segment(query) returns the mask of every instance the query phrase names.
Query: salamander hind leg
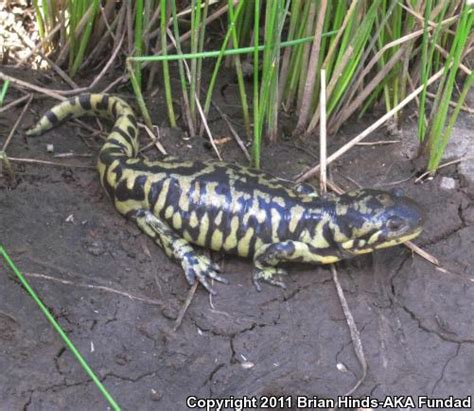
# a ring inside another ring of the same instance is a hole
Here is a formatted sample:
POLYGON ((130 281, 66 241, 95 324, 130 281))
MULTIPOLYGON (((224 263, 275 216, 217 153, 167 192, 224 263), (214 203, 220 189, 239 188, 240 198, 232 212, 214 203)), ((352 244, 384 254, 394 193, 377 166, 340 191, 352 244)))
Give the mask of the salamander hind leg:
POLYGON ((220 270, 218 265, 210 260, 210 258, 197 250, 186 240, 182 238, 165 223, 148 210, 140 210, 133 217, 140 229, 153 239, 163 249, 167 256, 178 261, 183 269, 187 280, 190 285, 194 284, 197 279, 211 294, 216 294, 207 280, 212 279, 224 283, 229 283, 226 279, 217 274, 220 270))

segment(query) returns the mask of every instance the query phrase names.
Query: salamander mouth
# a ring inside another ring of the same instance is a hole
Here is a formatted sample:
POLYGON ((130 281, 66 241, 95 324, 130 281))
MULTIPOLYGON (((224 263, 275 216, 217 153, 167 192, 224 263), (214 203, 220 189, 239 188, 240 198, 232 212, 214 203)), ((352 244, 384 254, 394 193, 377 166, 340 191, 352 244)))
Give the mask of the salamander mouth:
POLYGON ((354 240, 350 240, 346 242, 341 244, 341 248, 345 251, 353 255, 357 255, 369 253, 373 252, 376 249, 381 249, 390 247, 398 245, 411 240, 419 236, 423 230, 422 227, 419 227, 401 235, 396 237, 390 238, 383 236, 380 232, 373 234, 371 238, 377 237, 377 239, 373 241, 369 241, 358 239, 354 240))
POLYGON ((403 235, 399 236, 395 238, 387 239, 386 240, 374 245, 373 248, 376 249, 380 249, 389 247, 397 245, 413 239, 419 236, 423 230, 422 227, 419 227, 415 229, 410 231, 403 235))

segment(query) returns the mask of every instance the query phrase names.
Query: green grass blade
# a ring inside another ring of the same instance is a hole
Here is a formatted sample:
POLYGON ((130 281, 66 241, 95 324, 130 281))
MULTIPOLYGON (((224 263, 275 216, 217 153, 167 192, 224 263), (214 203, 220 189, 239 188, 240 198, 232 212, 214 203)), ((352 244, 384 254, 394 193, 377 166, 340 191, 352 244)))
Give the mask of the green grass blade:
MULTIPOLYGON (((171 90, 171 85, 168 60, 164 58, 163 63, 163 73, 165 92, 165 97, 169 120, 172 128, 177 126, 173 105, 171 90)), ((167 35, 166 31, 167 27, 167 17, 166 13, 167 9, 166 5, 168 0, 161 0, 161 11, 160 31, 161 37, 161 52, 165 58, 167 54, 167 41, 166 43, 167 35)))
POLYGON ((465 96, 472 82, 472 72, 466 81, 463 91, 454 112, 454 118, 452 115, 443 134, 443 126, 445 125, 451 99, 460 62, 471 32, 474 19, 474 9, 465 3, 449 55, 445 64, 445 70, 443 76, 445 80, 442 84, 443 89, 437 93, 443 96, 435 113, 429 135, 429 152, 428 171, 434 171, 438 166, 447 143, 459 111, 465 96))
POLYGON ((253 63, 253 106, 254 136, 251 153, 252 157, 252 164, 256 169, 260 168, 261 133, 259 109, 259 52, 258 48, 259 44, 259 32, 260 10, 260 0, 255 0, 254 7, 255 7, 254 18, 254 40, 253 63))
POLYGON ((90 5, 91 13, 86 24, 82 37, 79 44, 79 48, 77 54, 74 59, 70 72, 71 76, 73 77, 82 63, 86 49, 88 45, 89 40, 97 13, 100 5, 100 0, 93 0, 93 3, 90 5))
POLYGON ((114 411, 120 411, 120 407, 109 393, 105 387, 76 347, 69 338, 66 333, 33 289, 29 283, 14 263, 1 243, 0 245, 0 254, 14 273, 24 288, 34 301, 48 321, 58 334, 79 363, 86 373, 92 380, 114 411))
MULTIPOLYGON (((143 9, 143 0, 136 0, 135 22, 134 33, 134 55, 139 56, 143 55, 143 20, 144 16, 143 9)), ((135 78, 140 88, 142 83, 141 72, 141 64, 135 64, 134 66, 135 78)))
POLYGON ((9 86, 10 83, 9 80, 7 80, 3 82, 2 87, 0 91, 0 106, 2 106, 4 102, 9 86))

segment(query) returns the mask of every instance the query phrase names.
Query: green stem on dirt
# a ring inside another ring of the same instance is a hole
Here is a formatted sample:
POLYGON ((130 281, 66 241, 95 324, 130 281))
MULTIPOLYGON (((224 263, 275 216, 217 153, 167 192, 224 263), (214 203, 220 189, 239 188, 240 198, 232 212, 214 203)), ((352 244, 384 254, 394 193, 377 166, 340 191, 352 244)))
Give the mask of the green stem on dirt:
MULTIPOLYGON (((200 35, 201 15, 201 0, 193 0, 191 18, 191 53, 197 53, 198 51, 200 35)), ((190 66, 191 77, 190 84, 190 116, 194 125, 196 125, 196 105, 195 96, 197 96, 196 91, 197 81, 199 73, 197 71, 197 59, 192 59, 190 66)))
MULTIPOLYGON (((41 39, 45 39, 45 29, 44 20, 42 15, 41 10, 38 4, 38 0, 33 0, 33 6, 35 11, 35 15, 39 34, 41 39)), ((43 7, 45 7, 45 5, 43 2, 43 7)))
MULTIPOLYGON (((208 89, 204 106, 204 112, 206 116, 209 112, 210 106, 212 101, 212 97, 217 79, 217 77, 223 58, 226 54, 225 55, 226 48, 236 22, 245 3, 246 2, 242 1, 238 3, 237 9, 233 17, 233 20, 231 20, 221 47, 221 49, 217 55, 217 60, 215 64, 214 69, 209 82, 208 89)), ((204 54, 203 52, 198 54, 204 54)))
MULTIPOLYGON (((249 140, 251 137, 251 129, 249 109, 247 99, 247 94, 246 94, 244 78, 240 56, 236 55, 234 58, 235 69, 236 69, 238 85, 241 102, 244 121, 247 137, 249 140)), ((232 41, 234 48, 238 48, 239 43, 238 40, 237 30, 235 26, 232 26, 232 41)), ((229 16, 231 21, 235 21, 234 12, 234 6, 232 0, 228 0, 229 10, 229 16)))
POLYGON ((431 0, 426 0, 425 8, 422 43, 421 48, 422 48, 421 61, 421 81, 424 87, 420 97, 420 104, 418 118, 418 137, 420 141, 424 140, 426 132, 426 105, 427 83, 431 70, 428 59, 428 47, 430 42, 429 35, 429 25, 428 23, 432 9, 431 0))
POLYGON ((467 44, 474 20, 474 8, 472 8, 466 3, 462 12, 448 57, 446 60, 444 72, 441 84, 442 90, 438 94, 443 96, 433 118, 433 123, 429 135, 429 153, 428 170, 432 172, 438 167, 461 107, 465 97, 469 89, 473 82, 473 73, 472 71, 466 80, 456 107, 450 119, 446 128, 443 133, 443 128, 446 123, 446 119, 448 115, 449 105, 455 84, 457 74, 463 53, 467 44))
POLYGON ((105 387, 76 347, 69 338, 65 332, 33 289, 29 283, 14 263, 3 246, 4 245, 0 245, 0 254, 14 273, 24 288, 34 301, 48 321, 58 334, 87 374, 92 380, 114 411, 120 411, 121 409, 109 393, 105 387))
MULTIPOLYGON (((197 59, 197 72, 198 74, 197 79, 196 92, 199 98, 201 93, 202 70, 202 59, 197 59)), ((205 41, 206 26, 204 23, 200 31, 198 48, 201 53, 204 49, 205 41)), ((204 8, 202 18, 202 22, 205 22, 208 16, 209 0, 205 0, 204 8)))
MULTIPOLYGON (((187 121, 189 131, 191 135, 196 135, 195 118, 191 113, 190 104, 194 103, 195 96, 190 92, 188 96, 188 85, 190 81, 186 75, 184 64, 183 60, 179 59, 178 62, 179 77, 183 99, 184 106, 183 110, 187 121)), ((173 31, 175 39, 176 54, 181 56, 182 52, 181 44, 176 5, 173 0, 171 3, 171 10, 173 27, 173 31)))
MULTIPOLYGON (((167 107, 168 115, 171 127, 176 127, 177 124, 175 115, 173 105, 171 90, 171 85, 168 59, 163 59, 163 73, 165 92, 165 98, 167 107)), ((163 53, 163 57, 167 57, 167 41, 166 43, 167 35, 166 31, 167 27, 166 6, 167 0, 161 0, 161 11, 160 9, 161 17, 160 25, 161 45, 161 52, 163 53)), ((135 61, 146 61, 142 59, 145 57, 141 57, 135 61)), ((136 60, 134 58, 130 58, 131 62, 136 60)))
MULTIPOLYGON (((134 49, 133 54, 136 56, 141 56, 143 53, 143 17, 144 19, 143 10, 143 0, 136 0, 135 24, 134 31, 134 49)), ((140 88, 142 83, 141 72, 141 64, 134 64, 134 71, 136 80, 140 88)))
POLYGON ((153 130, 153 125, 148 110, 147 111, 145 100, 144 100, 140 85, 137 78, 136 79, 135 70, 131 62, 127 60, 126 62, 126 66, 129 73, 132 86, 143 118, 147 127, 151 130, 153 130))
POLYGON ((93 0, 93 2, 90 6, 91 14, 86 22, 86 26, 83 32, 78 51, 75 57, 70 72, 72 78, 76 73, 83 60, 87 45, 88 45, 90 36, 91 34, 97 12, 100 5, 100 0, 93 0))
POLYGON ((0 91, 0 106, 2 106, 4 102, 9 86, 10 82, 11 81, 7 80, 3 82, 2 87, 0 91))
POLYGON ((258 76, 259 68, 259 33, 260 11, 260 0, 255 0, 254 7, 254 23, 253 40, 254 44, 253 59, 253 105, 254 127, 254 137, 252 145, 252 165, 259 170, 260 166, 261 131, 260 123, 261 121, 259 111, 259 74, 258 76))

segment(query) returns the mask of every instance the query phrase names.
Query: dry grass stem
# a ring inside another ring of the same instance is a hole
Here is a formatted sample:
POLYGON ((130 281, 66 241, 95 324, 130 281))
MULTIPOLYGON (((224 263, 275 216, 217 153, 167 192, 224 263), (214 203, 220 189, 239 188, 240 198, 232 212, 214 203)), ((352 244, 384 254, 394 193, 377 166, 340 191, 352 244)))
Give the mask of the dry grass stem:
POLYGON ((176 332, 178 328, 179 328, 181 324, 185 314, 190 304, 191 303, 196 291, 199 284, 199 283, 200 282, 196 281, 193 285, 189 290, 185 301, 182 306, 180 310, 177 318, 173 327, 173 331, 176 332))
MULTIPOLYGON (((471 108, 467 106, 464 105, 460 107, 461 110, 466 112, 470 114, 474 114, 474 108, 471 108)), ((454 108, 457 106, 457 103, 453 101, 451 101, 450 100, 449 105, 454 108)), ((431 98, 436 98, 436 95, 430 92, 425 93, 431 98)))
POLYGON ((223 138, 215 139, 216 146, 217 145, 222 145, 226 144, 231 141, 232 141, 232 137, 221 137, 223 138))
POLYGON ((0 71, 0 79, 4 81, 8 81, 20 87, 32 90, 49 96, 53 98, 62 101, 67 99, 62 95, 50 90, 19 79, 7 75, 0 71))
POLYGON ((22 103, 30 98, 30 94, 28 94, 24 96, 17 99, 13 101, 1 108, 0 109, 0 113, 7 111, 11 108, 22 103))
POLYGON ((331 180, 327 180, 326 183, 329 188, 334 192, 339 195, 343 194, 344 192, 344 190, 338 185, 332 181, 331 180))
POLYGON ((362 368, 362 375, 356 383, 345 395, 347 396, 352 394, 362 383, 366 377, 367 373, 367 364, 362 344, 360 337, 360 333, 356 325, 355 321, 351 312, 338 278, 337 272, 334 263, 330 265, 334 283, 336 287, 337 292, 350 332, 351 338, 356 356, 362 368))
POLYGON ((295 133, 299 135, 307 123, 310 113, 313 91, 316 83, 317 75, 317 69, 319 62, 321 42, 321 38, 327 6, 327 0, 321 0, 317 20, 315 27, 314 37, 310 57, 307 68, 307 81, 305 82, 302 103, 295 133))
MULTIPOLYGON (((85 26, 90 20, 93 10, 94 6, 95 5, 91 4, 84 14, 79 22, 76 27, 73 35, 76 39, 80 38, 85 26)), ((63 65, 69 52, 70 46, 70 40, 68 40, 62 48, 60 53, 55 63, 59 66, 63 65)), ((65 22, 62 22, 62 27, 66 27, 65 22)))
MULTIPOLYGON (((222 158, 218 149, 216 145, 211 131, 208 125, 207 119, 200 102, 198 97, 195 93, 193 97, 195 100, 196 106, 200 115, 203 126, 209 138, 209 140, 219 160, 222 161, 222 158)), ((189 82, 191 82, 191 75, 189 67, 186 60, 183 60, 184 65, 187 77, 189 82)), ((175 45, 176 48, 176 42, 169 28, 167 31, 168 35, 175 45)))
POLYGON ((415 253, 433 264, 433 265, 440 266, 439 260, 435 257, 418 246, 410 241, 408 241, 404 243, 403 244, 415 253))
POLYGON ((358 146, 370 146, 383 145, 387 145, 399 143, 402 141, 400 140, 378 140, 380 141, 366 142, 360 142, 355 144, 358 146))
MULTIPOLYGON (((228 5, 225 5, 212 14, 206 19, 205 23, 206 25, 212 22, 217 19, 228 11, 228 5)), ((102 91, 103 93, 107 92, 118 84, 122 83, 127 81, 129 77, 129 73, 127 72, 116 79, 108 86, 102 91)), ((180 36, 180 41, 183 42, 187 40, 191 37, 192 32, 191 30, 180 36)), ((151 50, 152 52, 157 55, 163 54, 159 47, 151 50)), ((170 51, 175 46, 171 41, 166 50, 170 51)), ((148 34, 153 37, 160 31, 159 27, 155 32, 148 34)), ((152 62, 145 62, 142 64, 142 68, 146 67, 152 62)), ((238 2, 240 0, 234 0, 234 7, 238 2)))
MULTIPOLYGON (((149 146, 150 146, 154 145, 160 153, 166 156, 168 154, 165 149, 162 145, 159 140, 159 135, 156 135, 144 124, 139 123, 139 125, 143 127, 148 135, 152 141, 149 146)), ((144 151, 144 150, 149 147, 147 146, 141 150, 139 151, 144 151)), ((159 133, 159 131, 157 128, 157 133, 159 133)))
MULTIPOLYGON (((383 67, 362 90, 357 92, 357 97, 344 107, 331 125, 331 131, 333 132, 339 128, 356 110, 360 108, 362 104, 374 90, 389 73, 395 65, 399 62, 406 50, 402 47, 397 51, 383 67)), ((362 72, 362 73, 355 85, 354 90, 360 85, 362 80, 366 73, 362 72)), ((349 103, 350 99, 347 100, 349 103)), ((352 98, 352 94, 350 98, 352 98)))
POLYGON ((59 22, 45 37, 45 38, 41 40, 35 45, 31 49, 29 53, 19 61, 18 60, 17 64, 13 67, 18 68, 24 63, 34 54, 38 51, 38 49, 42 47, 43 43, 48 44, 54 35, 62 28, 63 28, 63 22, 59 22))
MULTIPOLYGON (((417 12, 411 8, 405 5, 400 2, 399 5, 404 9, 415 17, 422 26, 425 22, 425 17, 417 12)), ((458 14, 444 20, 441 22, 441 26, 448 24, 454 23, 459 20, 460 15, 458 14)), ((430 27, 431 29, 435 29, 438 25, 439 23, 434 22, 428 19, 426 21, 430 27)), ((450 30, 446 30, 446 31, 451 33, 452 34, 456 34, 450 30)))
MULTIPOLYGON (((397 105, 357 136, 334 153, 328 157, 327 162, 328 164, 335 160, 350 149, 357 143, 361 141, 393 116, 411 101, 419 94, 420 94, 425 86, 421 85, 397 105)), ((320 166, 318 165, 301 174, 296 180, 297 183, 302 182, 315 175, 319 170, 320 166)), ((427 82, 427 87, 443 76, 444 68, 433 75, 427 82)))
MULTIPOLYGON (((334 72, 331 77, 331 81, 327 87, 327 97, 330 97, 344 69, 347 65, 352 57, 354 50, 352 46, 348 46, 348 47, 341 60, 340 64, 337 65, 334 72)), ((306 132, 309 133, 315 128, 319 120, 319 111, 315 111, 315 112, 308 127, 306 132)))
MULTIPOLYGON (((39 50, 37 50, 36 53, 49 64, 52 69, 72 88, 78 88, 78 85, 57 65, 43 53, 39 50)), ((32 50, 36 47, 34 43, 32 43, 30 39, 26 37, 13 26, 12 28, 19 37, 23 44, 31 50, 32 50)))
POLYGON ((226 123, 229 129, 229 130, 236 141, 240 149, 241 149, 245 156, 248 161, 251 161, 251 157, 244 143, 230 121, 228 117, 221 109, 213 100, 211 100, 211 104, 213 107, 219 114, 226 123))
POLYGON ((13 162, 19 162, 35 164, 48 165, 61 167, 74 168, 96 169, 96 166, 79 165, 63 163, 59 163, 51 161, 45 160, 26 158, 8 157, 9 160, 13 162))
MULTIPOLYGON (((424 30, 420 29, 397 39, 384 45, 374 56, 364 68, 359 76, 357 76, 355 83, 351 86, 351 90, 346 99, 348 102, 352 100, 353 96, 357 93, 357 99, 351 102, 350 108, 346 107, 337 115, 337 118, 331 128, 333 130, 337 130, 340 126, 362 103, 379 83, 383 77, 385 77, 395 64, 399 62, 403 55, 405 49, 403 46, 423 35, 424 30), (377 73, 376 78, 372 79, 361 93, 359 89, 364 79, 371 71, 387 50, 402 45, 402 48, 385 64, 382 70, 377 73), (364 98, 361 98, 363 93, 364 98)), ((450 24, 454 22, 453 18, 444 19, 440 24, 443 25, 450 24)), ((432 30, 433 28, 429 26, 428 30, 432 30)))
POLYGON ((108 70, 114 61, 117 54, 121 47, 123 40, 124 36, 122 36, 118 45, 114 51, 111 57, 107 63, 96 78, 92 82, 89 86, 75 89, 71 90, 53 90, 47 89, 19 79, 12 77, 0 72, 0 79, 5 81, 9 81, 14 84, 20 87, 36 91, 37 92, 48 96, 55 99, 63 101, 67 99, 66 95, 67 96, 72 96, 81 93, 87 92, 94 88, 108 70))
POLYGON ((19 124, 22 120, 32 100, 32 95, 30 95, 28 100, 23 109, 20 115, 13 126, 1 150, 0 151, 5 152, 19 124))
POLYGON ((39 273, 31 273, 25 272, 24 274, 26 277, 33 278, 55 282, 65 285, 70 285, 76 287, 98 290, 126 297, 131 300, 139 301, 146 304, 155 305, 163 308, 167 308, 161 301, 152 299, 145 297, 134 295, 130 293, 105 286, 83 283, 77 283, 72 281, 51 276, 39 273))
POLYGON ((83 154, 71 152, 66 152, 68 153, 59 153, 52 156, 55 158, 72 158, 76 157, 81 158, 91 158, 92 156, 92 154, 83 154))
MULTIPOLYGON (((438 166, 437 171, 445 167, 456 164, 460 163, 461 161, 474 160, 474 157, 463 157, 461 158, 449 161, 438 166)), ((426 171, 418 177, 415 181, 415 183, 417 183, 424 179, 426 177, 433 174, 429 171, 426 171)))
MULTIPOLYGON (((461 62, 459 64, 459 69, 463 71, 467 76, 470 76, 472 74, 472 70, 470 69, 461 62)), ((435 46, 438 51, 444 56, 442 57, 448 58, 449 56, 449 52, 436 43, 435 46)))
POLYGON ((342 36, 345 31, 347 25, 352 16, 352 15, 355 10, 359 0, 352 0, 351 5, 350 5, 342 24, 339 29, 334 40, 331 44, 329 50, 323 63, 322 68, 327 69, 329 62, 333 60, 333 56, 336 50, 338 50, 339 43, 342 36))

